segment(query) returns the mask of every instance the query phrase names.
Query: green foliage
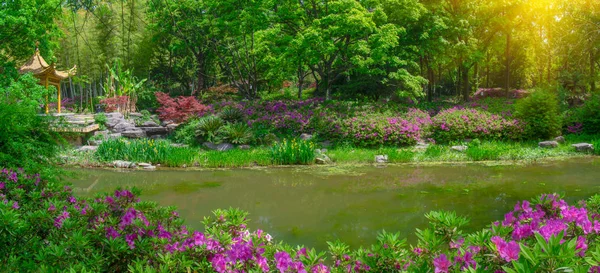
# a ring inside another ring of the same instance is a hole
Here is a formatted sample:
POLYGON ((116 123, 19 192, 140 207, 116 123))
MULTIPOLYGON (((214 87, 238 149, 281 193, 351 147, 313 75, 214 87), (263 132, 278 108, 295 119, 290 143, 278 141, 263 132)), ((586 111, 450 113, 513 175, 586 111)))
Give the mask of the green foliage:
POLYGON ((21 107, 25 107, 35 111, 41 108, 39 107, 47 102, 45 97, 56 92, 51 92, 42 86, 38 84, 38 79, 29 73, 19 77, 16 81, 11 79, 10 84, 6 87, 0 86, 0 104, 17 104, 21 107))
POLYGON ((220 140, 219 135, 221 129, 225 124, 221 118, 217 116, 206 116, 199 119, 198 122, 195 133, 200 140, 200 142, 208 141, 209 142, 217 142, 220 140))
POLYGON ((250 127, 243 123, 230 123, 220 128, 222 139, 231 143, 240 145, 243 144, 247 144, 252 141, 253 133, 250 127))
POLYGON ((117 160, 123 160, 137 162, 144 162, 154 164, 158 163, 172 167, 180 167, 185 164, 190 165, 194 162, 197 152, 193 149, 185 147, 173 147, 169 141, 163 140, 144 139, 127 141, 123 139, 109 139, 102 142, 99 146, 95 154, 96 158, 102 162, 109 162, 117 160))
POLYGON ((54 164, 58 162, 58 146, 62 140, 61 136, 50 130, 52 119, 48 117, 40 116, 30 107, 25 106, 18 104, 8 104, 0 103, 0 124, 2 128, 0 131, 0 166, 11 167, 22 167, 31 172, 39 172, 49 176, 53 171, 54 164))
POLYGON ((584 104, 580 108, 576 109, 574 114, 575 116, 576 122, 583 124, 583 132, 590 134, 596 134, 600 133, 600 93, 593 94, 593 95, 584 101, 584 104))
POLYGON ((6 83, 4 76, 13 76, 4 72, 3 70, 8 60, 8 64, 6 67, 15 65, 14 61, 20 62, 28 58, 34 53, 36 42, 40 43, 40 48, 44 56, 52 55, 51 50, 55 45, 52 41, 60 35, 56 20, 61 14, 62 10, 58 8, 61 4, 61 1, 55 0, 44 1, 26 0, 18 1, 3 2, 0 11, 0 53, 0 86, 6 83))
POLYGON ((174 142, 189 145, 198 145, 198 139, 196 136, 196 131, 198 127, 199 123, 199 119, 195 118, 194 119, 190 119, 184 124, 179 125, 176 130, 171 137, 174 142))
MULTIPOLYGON (((46 97, 49 93, 47 89, 38 84, 38 80, 30 74, 25 74, 14 80, 10 78, 10 84, 5 87, 0 85, 0 131, 0 166, 11 167, 22 167, 31 172, 40 172, 48 176, 55 174, 54 165, 57 161, 58 146, 62 141, 62 137, 56 133, 51 131, 51 125, 60 122, 52 117, 38 116, 39 107, 46 103, 46 97)), ((2 34, 4 30, 0 30, 0 40, 2 34)), ((4 23, 0 19, 0 25, 4 23)), ((6 10, 1 10, 1 14, 6 10)), ((2 53, 0 48, 0 58, 2 53)))
POLYGON ((593 144, 594 148, 594 154, 596 155, 600 155, 600 139, 596 138, 598 139, 592 141, 591 144, 593 144))
POLYGON ((294 139, 290 140, 284 139, 283 141, 274 145, 271 150, 271 155, 274 163, 281 165, 302 165, 313 164, 315 159, 315 148, 313 143, 309 141, 299 140, 294 139))
POLYGON ((224 108, 223 109, 219 114, 219 117, 225 121, 225 122, 234 123, 243 121, 244 117, 244 113, 238 108, 237 108, 229 106, 224 108))
POLYGON ((105 114, 106 113, 99 113, 94 116, 94 119, 95 123, 99 125, 99 129, 102 131, 106 130, 106 126, 107 118, 105 114))
POLYGON ((557 95, 547 90, 539 89, 534 92, 529 96, 516 102, 515 109, 515 117, 524 122, 526 127, 526 134, 529 138, 536 139, 547 139, 559 135, 562 127, 562 118, 559 112, 559 105, 557 95))

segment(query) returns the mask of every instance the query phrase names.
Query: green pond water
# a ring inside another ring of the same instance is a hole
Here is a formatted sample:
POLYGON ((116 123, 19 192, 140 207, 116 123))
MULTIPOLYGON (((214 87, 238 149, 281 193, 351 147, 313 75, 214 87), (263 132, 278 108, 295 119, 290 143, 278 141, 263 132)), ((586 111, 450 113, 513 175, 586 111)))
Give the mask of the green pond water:
POLYGON ((135 171, 127 172, 107 170, 74 170, 77 176, 73 181, 77 195, 92 196, 100 192, 112 192, 118 187, 136 187, 142 190, 142 200, 155 201, 162 205, 175 205, 190 228, 203 229, 201 222, 213 209, 235 207, 248 211, 251 229, 263 229, 272 235, 289 243, 325 249, 327 241, 339 239, 355 247, 373 243, 379 230, 399 232, 411 241, 415 241, 414 230, 428 226, 424 214, 433 210, 452 210, 471 219, 469 231, 480 229, 499 219, 520 200, 531 199, 542 193, 557 193, 566 194, 567 200, 572 202, 600 193, 600 159, 589 158, 521 166, 487 166, 475 164, 426 166, 391 166, 283 168, 191 171, 183 170, 135 171))

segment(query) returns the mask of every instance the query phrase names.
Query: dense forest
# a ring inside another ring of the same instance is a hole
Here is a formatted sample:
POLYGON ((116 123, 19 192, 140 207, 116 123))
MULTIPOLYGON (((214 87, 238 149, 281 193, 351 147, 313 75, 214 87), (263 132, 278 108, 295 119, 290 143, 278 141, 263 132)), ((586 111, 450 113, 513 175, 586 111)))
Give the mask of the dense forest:
POLYGON ((479 88, 526 89, 541 86, 558 86, 568 96, 576 98, 596 90, 600 50, 600 1, 585 0, 280 0, 22 0, 18 1, 0 1, 0 83, 5 84, 16 76, 16 68, 32 55, 38 41, 41 54, 60 68, 79 67, 77 76, 63 83, 63 97, 80 100, 84 104, 96 97, 119 93, 128 88, 139 88, 140 100, 156 91, 168 92, 173 95, 194 95, 200 97, 233 89, 249 100, 284 88, 300 98, 304 90, 314 90, 315 94, 328 98, 377 100, 395 97, 426 98, 430 100, 440 96, 456 96, 466 100, 479 88))

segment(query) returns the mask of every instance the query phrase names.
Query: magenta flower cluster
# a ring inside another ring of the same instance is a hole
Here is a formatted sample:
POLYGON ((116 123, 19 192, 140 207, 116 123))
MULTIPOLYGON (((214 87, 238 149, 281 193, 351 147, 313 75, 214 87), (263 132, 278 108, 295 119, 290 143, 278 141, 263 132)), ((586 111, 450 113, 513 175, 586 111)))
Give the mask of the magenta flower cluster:
POLYGON ((472 109, 463 109, 456 107, 454 108, 445 110, 441 112, 432 119, 433 126, 432 129, 433 137, 438 141, 442 141, 446 142, 451 141, 469 139, 488 139, 492 140, 503 139, 513 139, 521 137, 524 131, 524 127, 522 123, 514 119, 508 119, 498 115, 492 114, 488 112, 472 109))

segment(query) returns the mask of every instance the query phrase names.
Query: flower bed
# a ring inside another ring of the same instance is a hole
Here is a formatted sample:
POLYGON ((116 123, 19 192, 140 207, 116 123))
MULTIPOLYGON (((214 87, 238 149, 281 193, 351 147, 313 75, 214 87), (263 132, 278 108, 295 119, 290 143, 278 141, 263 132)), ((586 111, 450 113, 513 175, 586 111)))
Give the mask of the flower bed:
POLYGON ((173 207, 161 207, 149 202, 140 202, 135 194, 127 190, 118 190, 111 194, 90 198, 76 198, 68 186, 44 181, 37 175, 28 175, 18 171, 4 169, 0 173, 0 209, 1 213, 0 240, 0 270, 8 272, 47 271, 107 271, 111 272, 156 270, 172 272, 423 272, 598 272, 600 259, 598 247, 600 197, 596 196, 578 206, 569 205, 557 195, 544 195, 530 202, 519 202, 511 212, 507 213, 503 221, 492 223, 489 228, 473 233, 466 233, 461 230, 469 221, 450 212, 431 212, 425 216, 430 220, 429 228, 417 231, 418 243, 408 246, 399 234, 382 232, 374 245, 353 251, 341 242, 329 243, 329 253, 298 247, 292 247, 277 241, 262 230, 251 231, 246 228, 247 213, 234 209, 214 211, 215 216, 205 219, 206 232, 187 230, 173 207))
POLYGON ((447 142, 468 139, 487 139, 491 140, 506 139, 520 139, 523 135, 523 127, 518 120, 505 118, 501 116, 492 114, 488 112, 472 109, 463 109, 459 107, 455 107, 441 112, 433 118, 432 134, 436 141, 447 142))

